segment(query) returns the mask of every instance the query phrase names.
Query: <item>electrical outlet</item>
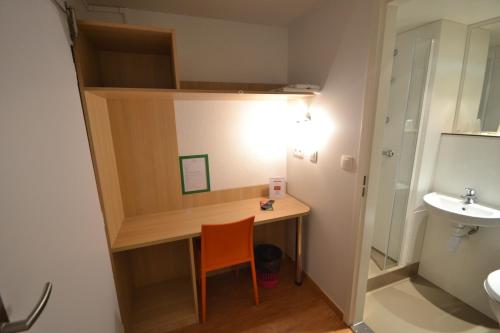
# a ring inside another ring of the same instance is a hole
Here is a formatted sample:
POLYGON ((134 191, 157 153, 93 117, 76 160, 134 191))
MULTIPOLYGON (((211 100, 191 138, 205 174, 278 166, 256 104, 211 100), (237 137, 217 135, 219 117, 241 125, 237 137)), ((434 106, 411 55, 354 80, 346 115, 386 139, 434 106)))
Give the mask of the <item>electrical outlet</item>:
POLYGON ((302 159, 304 158, 304 152, 302 150, 295 148, 293 151, 293 156, 297 158, 302 159))

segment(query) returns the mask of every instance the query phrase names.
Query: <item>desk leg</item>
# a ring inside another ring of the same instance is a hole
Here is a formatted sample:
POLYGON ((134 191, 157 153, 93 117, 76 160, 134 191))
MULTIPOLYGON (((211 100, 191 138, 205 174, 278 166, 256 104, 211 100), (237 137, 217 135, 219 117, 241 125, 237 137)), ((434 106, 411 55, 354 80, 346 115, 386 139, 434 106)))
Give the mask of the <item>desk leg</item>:
POLYGON ((296 225, 296 242, 295 261, 296 265, 295 280, 295 284, 300 286, 301 285, 303 281, 302 266, 302 256, 303 252, 302 243, 302 230, 303 220, 302 216, 301 216, 297 218, 296 225))
POLYGON ((199 322, 198 303, 197 279, 197 275, 195 259, 195 253, 193 241, 193 237, 188 239, 189 245, 190 264, 191 268, 192 286, 193 291, 194 309, 195 314, 196 322, 199 322))

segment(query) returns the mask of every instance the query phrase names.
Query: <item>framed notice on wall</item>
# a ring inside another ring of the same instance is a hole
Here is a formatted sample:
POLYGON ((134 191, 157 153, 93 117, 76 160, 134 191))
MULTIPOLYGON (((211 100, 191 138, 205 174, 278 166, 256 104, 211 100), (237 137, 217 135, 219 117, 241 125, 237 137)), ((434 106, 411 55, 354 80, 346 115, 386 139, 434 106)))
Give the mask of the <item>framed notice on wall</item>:
POLYGON ((197 155, 181 156, 179 157, 181 177, 182 191, 183 194, 189 194, 203 192, 210 192, 210 183, 209 168, 208 155, 197 155))

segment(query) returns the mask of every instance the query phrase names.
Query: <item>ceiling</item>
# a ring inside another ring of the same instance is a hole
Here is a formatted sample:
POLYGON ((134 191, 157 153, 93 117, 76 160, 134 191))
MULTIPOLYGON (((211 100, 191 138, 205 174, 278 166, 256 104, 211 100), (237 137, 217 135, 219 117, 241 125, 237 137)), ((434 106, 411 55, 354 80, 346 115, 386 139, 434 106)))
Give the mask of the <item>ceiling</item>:
POLYGON ((398 0, 399 4, 397 15, 397 28, 398 32, 403 32, 427 23, 442 19, 450 20, 468 25, 496 17, 500 16, 500 0, 398 0))
POLYGON ((286 27, 290 22, 299 17, 309 9, 322 0, 87 0, 88 4, 93 5, 118 7, 163 12, 175 14, 204 17, 248 23, 286 27))

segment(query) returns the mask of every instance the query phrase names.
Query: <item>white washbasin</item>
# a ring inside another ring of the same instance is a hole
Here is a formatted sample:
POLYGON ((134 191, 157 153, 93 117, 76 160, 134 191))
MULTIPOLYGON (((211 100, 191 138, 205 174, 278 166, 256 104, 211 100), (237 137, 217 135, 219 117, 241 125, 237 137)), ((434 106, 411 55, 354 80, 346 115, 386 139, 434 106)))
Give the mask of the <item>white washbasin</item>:
POLYGON ((425 195, 423 199, 431 211, 447 217, 459 224, 486 227, 500 227, 500 210, 488 207, 478 204, 464 204, 464 200, 433 192, 425 195))

